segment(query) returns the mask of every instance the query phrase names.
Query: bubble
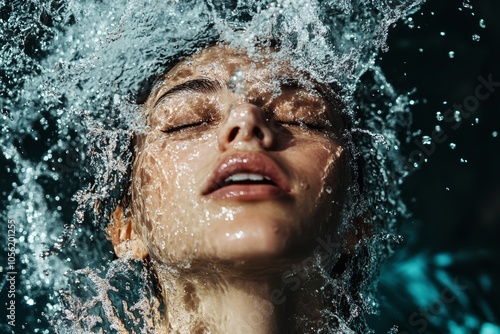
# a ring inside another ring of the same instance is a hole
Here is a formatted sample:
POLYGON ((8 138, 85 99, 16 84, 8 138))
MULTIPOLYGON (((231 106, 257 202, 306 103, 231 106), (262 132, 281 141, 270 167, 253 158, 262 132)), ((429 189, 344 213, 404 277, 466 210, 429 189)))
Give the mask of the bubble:
POLYGON ((448 55, 450 59, 456 58, 455 57, 455 51, 449 51, 448 55))
POLYGON ((495 138, 498 136, 498 131, 493 131, 492 133, 492 137, 495 138))
POLYGON ((450 143, 449 146, 452 150, 456 148, 456 144, 454 143, 450 143))
POLYGON ((479 42, 480 40, 480 36, 477 34, 473 34, 472 36, 472 40, 476 42, 479 42))

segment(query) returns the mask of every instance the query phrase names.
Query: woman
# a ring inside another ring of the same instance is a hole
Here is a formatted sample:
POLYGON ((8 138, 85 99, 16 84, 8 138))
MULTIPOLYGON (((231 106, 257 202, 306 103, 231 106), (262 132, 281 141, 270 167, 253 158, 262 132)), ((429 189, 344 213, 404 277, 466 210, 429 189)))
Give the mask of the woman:
POLYGON ((223 45, 209 47, 181 61, 158 81, 143 106, 150 130, 138 135, 128 200, 117 209, 110 234, 117 255, 149 259, 156 272, 165 305, 164 324, 170 332, 203 333, 259 333, 316 332, 326 324, 321 312, 327 305, 320 291, 326 282, 318 250, 320 238, 335 238, 335 243, 320 253, 331 252, 337 257, 355 246, 362 233, 347 235, 344 221, 350 217, 354 208, 346 206, 349 188, 354 189, 352 158, 346 136, 348 128, 339 98, 336 93, 276 58, 273 49, 263 47, 254 55, 223 45), (296 282, 300 270, 306 273, 304 282, 296 282))
POLYGON ((50 325, 37 325, 43 308, 59 332, 159 332, 164 331, 204 332, 367 332, 364 315, 377 309, 374 294, 379 263, 390 253, 396 241, 396 222, 405 212, 398 189, 406 168, 401 162, 398 134, 404 136, 408 118, 407 99, 395 94, 373 62, 386 37, 387 28, 422 1, 373 2, 257 1, 141 1, 66 1, 43 6, 8 6, 7 34, 12 51, 6 52, 6 64, 17 64, 4 73, 2 96, 13 116, 0 139, 8 160, 14 161, 20 185, 13 183, 7 214, 23 224, 20 252, 27 271, 20 283, 33 331, 50 325), (137 103, 145 83, 181 57, 192 53, 167 72, 153 88, 145 104, 137 103), (120 259, 111 261, 110 246, 101 230, 106 230, 120 259), (16 51, 21 40, 27 42, 20 57, 16 51), (142 261, 130 261, 131 257, 145 259, 146 269, 142 271, 142 261), (270 47, 270 40, 279 40, 279 47, 270 47))

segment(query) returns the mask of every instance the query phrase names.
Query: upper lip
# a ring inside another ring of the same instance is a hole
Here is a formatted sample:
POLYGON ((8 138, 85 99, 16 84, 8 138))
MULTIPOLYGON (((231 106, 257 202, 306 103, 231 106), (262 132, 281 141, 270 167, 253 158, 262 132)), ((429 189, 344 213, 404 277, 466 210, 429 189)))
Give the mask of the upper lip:
POLYGON ((243 152, 229 155, 221 161, 212 173, 206 185, 203 189, 202 194, 207 195, 227 185, 225 181, 228 177, 239 173, 258 174, 268 179, 278 187, 286 192, 290 192, 290 187, 288 178, 284 172, 273 159, 262 153, 256 152, 243 152))

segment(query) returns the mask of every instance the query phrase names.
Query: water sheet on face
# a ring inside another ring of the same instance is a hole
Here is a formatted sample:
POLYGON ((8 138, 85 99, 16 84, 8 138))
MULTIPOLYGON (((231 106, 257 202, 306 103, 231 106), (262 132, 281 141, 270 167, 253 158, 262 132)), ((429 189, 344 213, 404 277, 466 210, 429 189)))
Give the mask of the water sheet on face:
MULTIPOLYGON (((342 96, 347 106, 345 113, 353 120, 354 130, 348 134, 355 156, 367 159, 366 193, 373 194, 361 204, 376 207, 373 220, 384 220, 373 240, 366 240, 365 251, 372 250, 361 257, 357 265, 366 264, 366 291, 372 291, 371 279, 377 272, 377 264, 388 252, 395 239, 395 222, 404 211, 399 195, 399 183, 405 172, 399 156, 400 135, 404 137, 409 118, 406 99, 395 94, 375 63, 375 56, 385 49, 389 27, 415 9, 424 1, 346 0, 336 1, 89 1, 12 1, 0 3, 0 74, 2 78, 0 89, 2 162, 5 166, 8 181, 3 183, 2 218, 15 220, 18 254, 16 263, 23 272, 18 288, 23 297, 18 301, 33 329, 48 326, 42 311, 51 316, 58 307, 57 294, 75 279, 65 274, 81 267, 90 278, 94 269, 109 265, 113 252, 102 231, 128 183, 133 134, 147 129, 137 102, 144 98, 151 81, 184 56, 195 53, 205 46, 218 41, 253 53, 257 47, 278 41, 279 47, 276 58, 310 74, 317 81, 342 87, 342 96), (378 95, 374 101, 360 103, 362 97, 378 95)), ((339 318, 340 327, 353 329, 360 313, 373 310, 374 300, 369 294, 352 304, 353 316, 347 319, 335 314, 327 316, 339 318)), ((88 330, 110 315, 98 313, 88 330)), ((338 293, 349 294, 343 282, 335 282, 338 293)), ((100 289, 113 290, 107 282, 100 289)))

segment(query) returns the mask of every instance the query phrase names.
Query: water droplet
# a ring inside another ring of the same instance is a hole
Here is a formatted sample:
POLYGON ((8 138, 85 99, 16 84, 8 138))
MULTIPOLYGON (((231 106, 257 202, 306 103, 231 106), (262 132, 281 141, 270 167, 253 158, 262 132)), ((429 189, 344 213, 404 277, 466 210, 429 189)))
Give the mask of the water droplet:
POLYGON ((454 51, 450 51, 448 54, 449 58, 452 59, 455 57, 455 52, 454 51))
POLYGON ((478 34, 474 34, 473 36, 472 34, 472 40, 476 42, 480 41, 480 36, 478 34))
POLYGON ((328 187, 325 188, 327 189, 325 189, 328 194, 331 194, 332 193, 332 189, 329 185, 328 187))
POLYGON ((482 28, 486 28, 486 25, 484 19, 480 19, 479 24, 480 27, 482 28))
POLYGON ((450 188, 448 187, 444 188, 448 191, 450 191, 450 188))
POLYGON ((498 131, 493 131, 492 133, 492 137, 495 138, 498 136, 498 131))
POLYGON ((469 3, 468 2, 468 0, 467 1, 467 3, 465 0, 462 4, 462 6, 467 9, 471 9, 473 8, 471 4, 469 3))
POLYGON ((239 94, 243 93, 244 91, 243 75, 243 71, 240 69, 236 69, 233 73, 230 78, 229 87, 234 93, 239 94))
POLYGON ((456 144, 454 143, 450 143, 449 145, 451 149, 455 149, 456 148, 456 144))
POLYGON ((432 142, 432 138, 428 136, 423 136, 422 139, 422 143, 425 145, 430 145, 432 142))
POLYGON ((444 32, 440 32, 441 37, 442 36, 445 36, 447 34, 444 32))
POLYGON ((460 161, 462 163, 466 163, 469 162, 465 159, 461 158, 460 161))
POLYGON ((442 113, 438 111, 436 114, 436 117, 438 121, 442 121, 444 118, 443 114, 442 113))

